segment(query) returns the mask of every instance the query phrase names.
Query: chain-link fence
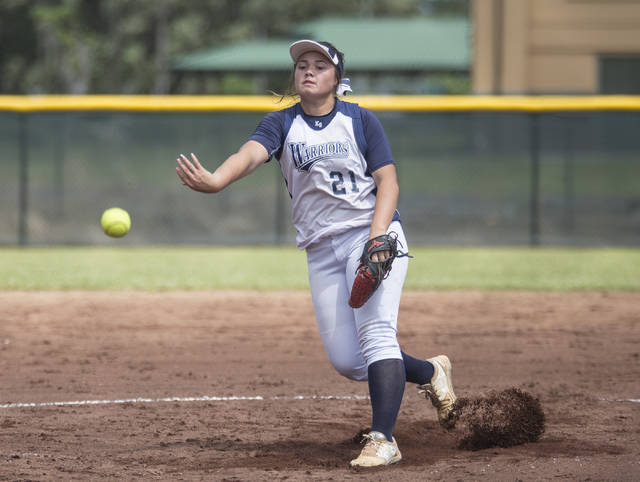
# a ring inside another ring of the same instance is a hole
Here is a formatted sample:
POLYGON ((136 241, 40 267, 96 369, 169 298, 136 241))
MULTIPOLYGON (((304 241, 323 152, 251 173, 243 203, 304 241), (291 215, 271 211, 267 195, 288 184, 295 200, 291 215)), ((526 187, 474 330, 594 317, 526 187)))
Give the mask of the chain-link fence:
MULTIPOLYGON (((0 110, 0 245, 113 244, 101 231, 99 221, 102 210, 115 205, 130 211, 133 230, 118 244, 293 244, 295 234, 290 224, 289 198, 277 162, 272 161, 217 195, 197 194, 182 185, 175 173, 175 158, 181 153, 195 152, 206 167, 213 169, 249 137, 264 113, 229 111, 158 111, 68 110, 19 112, 0 110)), ((376 111, 389 138, 399 174, 400 192, 399 210, 411 244, 482 245, 638 245, 640 240, 640 110, 515 111, 457 110, 449 111, 376 111)))

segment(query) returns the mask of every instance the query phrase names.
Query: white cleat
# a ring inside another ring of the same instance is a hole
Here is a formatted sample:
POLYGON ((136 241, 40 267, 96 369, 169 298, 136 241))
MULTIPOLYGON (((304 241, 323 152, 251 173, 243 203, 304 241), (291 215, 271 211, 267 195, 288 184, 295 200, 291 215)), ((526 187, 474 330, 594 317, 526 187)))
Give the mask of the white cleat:
POLYGON ((351 467, 372 467, 389 465, 399 462, 402 458, 395 439, 390 443, 383 434, 377 431, 373 431, 362 436, 366 440, 366 444, 358 457, 350 462, 351 467))
POLYGON ((452 368, 449 358, 445 355, 440 355, 426 360, 434 365, 434 374, 429 384, 418 385, 419 393, 425 394, 426 398, 430 400, 438 413, 438 419, 441 426, 447 429, 453 428, 455 424, 455 405, 456 397, 453 390, 452 381, 452 368))

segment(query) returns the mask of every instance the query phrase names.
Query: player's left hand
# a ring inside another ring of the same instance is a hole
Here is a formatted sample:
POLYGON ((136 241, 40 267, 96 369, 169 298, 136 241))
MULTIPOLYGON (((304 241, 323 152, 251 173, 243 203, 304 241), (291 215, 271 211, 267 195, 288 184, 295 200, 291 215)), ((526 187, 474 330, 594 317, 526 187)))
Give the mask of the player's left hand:
POLYGON ((369 299, 389 273, 392 264, 394 260, 398 255, 397 246, 397 235, 393 234, 384 234, 371 238, 365 244, 364 248, 353 284, 349 300, 349 305, 353 308, 360 308, 369 299))
MULTIPOLYGON (((391 250, 385 250, 383 251, 378 251, 371 254, 371 261, 377 262, 381 262, 388 258, 391 254, 391 250)), ((372 231, 369 237, 369 241, 380 236, 386 235, 386 231, 379 231, 381 232, 372 231)))
POLYGON ((372 261, 378 262, 382 262, 390 256, 390 251, 382 251, 378 252, 375 252, 371 257, 372 261))

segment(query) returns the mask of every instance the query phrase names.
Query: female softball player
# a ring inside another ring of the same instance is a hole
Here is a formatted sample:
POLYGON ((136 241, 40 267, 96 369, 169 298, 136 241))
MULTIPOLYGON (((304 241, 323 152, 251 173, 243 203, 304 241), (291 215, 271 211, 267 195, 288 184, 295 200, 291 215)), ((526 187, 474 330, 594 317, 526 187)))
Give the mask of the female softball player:
POLYGON ((365 436, 366 444, 358 457, 351 461, 352 466, 380 466, 398 462, 402 457, 392 433, 407 381, 416 384, 436 408, 441 425, 448 427, 454 422, 453 411, 456 398, 452 387, 450 359, 443 355, 424 360, 413 358, 400 349, 397 339, 397 320, 402 288, 408 267, 408 257, 400 255, 394 260, 396 242, 405 252, 408 247, 396 209, 399 192, 394 162, 386 136, 379 121, 372 112, 338 98, 349 88, 348 79, 343 79, 344 65, 343 54, 328 42, 301 40, 289 46, 293 64, 292 85, 300 100, 294 106, 266 115, 248 141, 213 172, 203 168, 195 155, 179 155, 176 172, 184 184, 195 191, 216 193, 273 158, 277 159, 292 200, 292 220, 297 232, 296 246, 306 250, 312 299, 319 329, 329 360, 341 375, 354 380, 368 380, 372 411, 371 431, 365 436), (392 263, 390 271, 381 263, 387 259, 392 263))

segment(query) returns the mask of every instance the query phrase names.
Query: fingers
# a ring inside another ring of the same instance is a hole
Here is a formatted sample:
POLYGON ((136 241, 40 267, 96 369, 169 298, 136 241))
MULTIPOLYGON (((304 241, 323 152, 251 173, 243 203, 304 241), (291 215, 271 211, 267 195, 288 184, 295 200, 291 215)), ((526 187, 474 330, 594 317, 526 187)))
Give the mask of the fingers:
POLYGON ((390 256, 390 252, 388 251, 379 251, 381 252, 376 252, 372 254, 371 259, 376 262, 381 262, 385 260, 390 256))
POLYGON ((191 173, 195 173, 198 171, 203 170, 203 168, 195 154, 191 152, 191 160, 186 156, 184 154, 180 154, 179 158, 177 160, 181 166, 185 166, 191 173))
POLYGON ((183 184, 190 185, 191 181, 191 173, 188 169, 187 166, 182 163, 179 159, 177 159, 178 165, 176 168, 176 171, 180 179, 182 180, 183 184))
POLYGON ((176 168, 176 172, 183 184, 196 191, 203 192, 217 192, 212 186, 211 182, 212 178, 212 174, 207 169, 203 168, 195 154, 191 153, 189 158, 183 154, 180 154, 176 161, 178 165, 176 168))
MULTIPOLYGON (((180 154, 180 155, 177 159, 177 161, 183 171, 183 172, 187 173, 194 174, 197 169, 192 163, 184 154, 180 154)), ((201 167, 198 162, 198 167, 202 168, 201 167)))
POLYGON ((191 153, 190 155, 193 161, 194 166, 198 169, 202 169, 202 167, 198 159, 194 153, 191 153))
POLYGON ((193 189, 195 186, 196 173, 196 169, 187 157, 182 154, 176 159, 178 165, 176 171, 183 184, 193 189))
POLYGON ((188 178, 184 172, 181 167, 176 167, 176 171, 179 178, 180 178, 184 185, 189 185, 190 180, 188 178))

